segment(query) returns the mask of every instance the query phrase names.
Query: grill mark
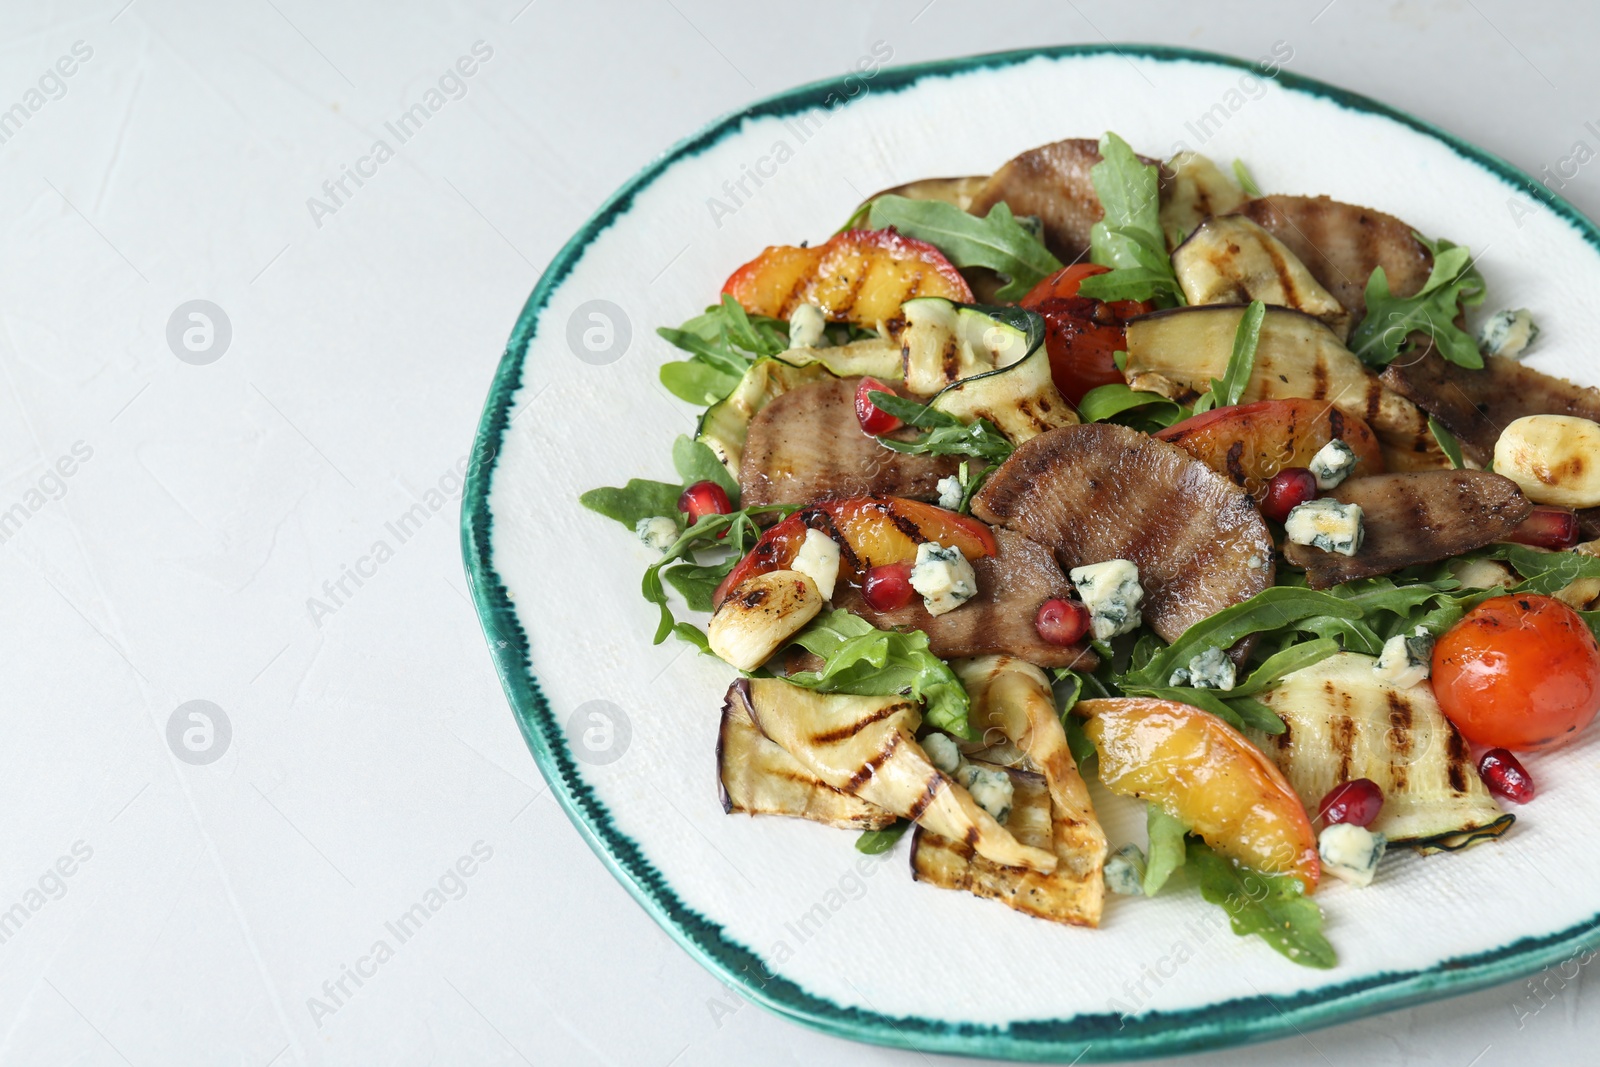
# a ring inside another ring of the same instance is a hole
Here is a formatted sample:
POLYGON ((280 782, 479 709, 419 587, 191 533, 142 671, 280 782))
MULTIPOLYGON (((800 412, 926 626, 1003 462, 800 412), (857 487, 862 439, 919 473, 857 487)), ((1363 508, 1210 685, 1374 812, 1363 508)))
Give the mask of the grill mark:
MULTIPOLYGON (((1339 756, 1338 782, 1349 781, 1355 734, 1355 725, 1353 719, 1346 714, 1333 719, 1330 729, 1330 745, 1339 756)), ((1348 710, 1350 699, 1349 693, 1341 693, 1343 702, 1348 710)))
POLYGON ((1330 431, 1333 437, 1343 439, 1345 431, 1345 417, 1342 411, 1336 407, 1330 407, 1328 414, 1330 431))
POLYGON ((1365 401, 1365 419, 1370 424, 1374 423, 1380 408, 1384 390, 1380 381, 1375 376, 1368 374, 1365 401))
POLYGON ((816 529, 825 534, 839 546, 843 566, 853 572, 859 572, 861 568, 859 558, 829 513, 823 509, 811 508, 804 512, 803 524, 809 528, 816 529))
POLYGON ((1230 446, 1225 458, 1225 464, 1229 478, 1237 485, 1243 486, 1247 479, 1242 463, 1242 457, 1244 450, 1243 440, 1235 442, 1230 446))
POLYGON ((811 735, 810 742, 819 745, 831 744, 846 740, 854 736, 867 727, 890 717, 907 707, 902 703, 897 703, 878 710, 866 717, 857 720, 849 725, 811 735))
POLYGON ((959 379, 960 375, 959 356, 959 348, 956 337, 952 335, 946 342, 941 357, 941 368, 945 382, 953 382, 959 379))
POLYGON ((1329 371, 1325 359, 1319 354, 1311 367, 1313 382, 1311 393, 1311 399, 1322 399, 1327 397, 1329 392, 1329 371))
POLYGON ((848 318, 847 312, 855 306, 858 297, 866 281, 869 268, 868 263, 858 263, 848 290, 842 299, 834 304, 831 311, 843 318, 848 318))
POLYGON ((1464 737, 1447 721, 1444 726, 1447 732, 1447 751, 1448 761, 1447 772, 1451 788, 1459 794, 1467 791, 1469 779, 1466 774, 1466 765, 1470 757, 1470 748, 1464 737))
POLYGON ((843 788, 848 793, 855 794, 864 783, 873 777, 877 769, 886 763, 896 753, 903 735, 897 731, 890 735, 888 743, 852 774, 843 788))
POLYGON ((937 772, 927 780, 923 791, 912 804, 908 812, 908 817, 914 821, 918 820, 935 798, 947 779, 941 772, 937 772))

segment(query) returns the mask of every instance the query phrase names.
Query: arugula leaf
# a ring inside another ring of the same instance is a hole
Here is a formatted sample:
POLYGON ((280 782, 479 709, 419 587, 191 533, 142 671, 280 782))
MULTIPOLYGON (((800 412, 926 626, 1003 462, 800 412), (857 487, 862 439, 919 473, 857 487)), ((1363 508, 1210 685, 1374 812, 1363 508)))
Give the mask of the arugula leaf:
POLYGON ((1079 289, 1080 295, 1103 300, 1133 299, 1154 300, 1163 307, 1183 304, 1183 297, 1173 271, 1159 217, 1158 167, 1142 163, 1124 139, 1109 131, 1100 140, 1101 162, 1092 167, 1089 174, 1105 214, 1091 229, 1090 253, 1092 262, 1113 268, 1109 272, 1084 279, 1079 289))
POLYGON ((1195 403, 1194 410, 1197 414, 1214 408, 1237 405, 1250 381, 1253 371, 1260 332, 1266 308, 1263 301, 1250 302, 1237 327, 1233 345, 1224 376, 1221 380, 1213 379, 1209 390, 1195 403))
POLYGON ((737 507, 739 500, 739 484, 709 446, 686 435, 679 435, 672 445, 672 457, 674 465, 686 487, 702 481, 711 481, 721 486, 728 494, 730 501, 737 507))
POLYGON ((788 349, 788 324, 783 320, 762 316, 750 316, 731 296, 723 294, 721 302, 676 328, 662 327, 657 330, 659 336, 692 355, 689 360, 665 363, 659 373, 663 385, 675 395, 692 403, 704 405, 716 402, 730 393, 743 373, 758 358, 779 355, 788 349))
POLYGON ((1232 171, 1241 189, 1248 197, 1257 198, 1263 196, 1262 192, 1243 160, 1235 159, 1232 164, 1232 171))
POLYGON ((1375 268, 1365 289, 1366 315, 1350 336, 1349 349, 1364 362, 1373 366, 1385 366, 1409 346, 1408 336, 1415 330, 1428 333, 1441 357, 1466 368, 1481 368, 1484 361, 1473 338, 1454 323, 1462 307, 1481 304, 1486 292, 1484 279, 1472 262, 1470 250, 1442 239, 1432 243, 1420 234, 1414 234, 1434 255, 1433 267, 1425 284, 1415 295, 1403 298, 1392 295, 1384 268, 1375 268))
POLYGON ((652 643, 659 644, 672 634, 685 635, 680 628, 686 625, 677 623, 668 605, 662 572, 671 564, 691 557, 696 550, 707 549, 725 550, 731 554, 730 560, 735 561, 761 536, 756 516, 770 514, 785 516, 799 509, 797 505, 768 505, 738 510, 726 515, 707 515, 681 533, 679 537, 663 554, 661 558, 645 570, 641 585, 641 592, 647 602, 659 606, 660 620, 652 643))
POLYGON ((1292 962, 1311 967, 1330 968, 1337 964, 1336 952, 1322 933, 1322 910, 1304 895, 1302 886, 1294 877, 1269 875, 1238 866, 1214 852, 1198 838, 1189 838, 1186 863, 1196 873, 1203 898, 1226 909, 1233 931, 1240 936, 1257 935, 1292 962))
POLYGON ((1147 823, 1148 841, 1146 870, 1142 887, 1145 896, 1155 896, 1165 884, 1173 871, 1184 865, 1186 858, 1185 836, 1189 830, 1180 820, 1169 814, 1157 803, 1151 801, 1147 806, 1147 823))
MULTIPOLYGON (((883 446, 895 451, 910 454, 943 455, 962 455, 984 460, 993 465, 1001 464, 1012 454, 1015 446, 986 420, 980 419, 968 425, 952 415, 891 393, 873 390, 868 393, 869 400, 876 406, 914 428, 931 429, 930 433, 910 442, 882 436, 876 438, 883 446)), ((966 487, 972 489, 976 482, 966 487)))
POLYGON ((974 216, 954 205, 940 201, 918 200, 887 194, 871 201, 867 225, 873 229, 893 227, 906 236, 935 245, 957 268, 984 267, 1004 275, 1008 282, 995 295, 1001 301, 1018 301, 1038 282, 1063 266, 1033 233, 1019 223, 1005 202, 996 203, 985 217, 974 216))
POLYGON ((660 368, 659 377, 664 387, 677 398, 700 407, 707 407, 723 399, 737 387, 741 377, 704 362, 689 360, 668 362, 660 368))
POLYGON ((1578 579, 1600 577, 1600 557, 1569 551, 1551 551, 1513 543, 1492 545, 1481 554, 1486 558, 1498 559, 1509 564, 1524 580, 1508 590, 1502 589, 1482 591, 1490 596, 1508 593, 1532 593, 1552 595, 1578 579))
POLYGON ((1085 394, 1078 405, 1079 417, 1086 423, 1103 422, 1129 411, 1139 409, 1141 415, 1154 419, 1164 426, 1179 421, 1190 413, 1178 403, 1156 393, 1133 390, 1123 383, 1111 383, 1093 388, 1085 394))
POLYGON ((683 563, 664 569, 662 576, 684 599, 688 608, 694 611, 709 612, 713 610, 714 592, 741 557, 730 555, 727 560, 720 564, 706 566, 689 563, 683 563))
POLYGON ((970 741, 969 697, 951 668, 929 650, 928 636, 919 631, 880 631, 864 620, 843 610, 834 610, 813 620, 793 639, 795 643, 825 660, 822 671, 789 674, 787 682, 821 691, 869 695, 907 694, 925 703, 924 721, 934 727, 970 741))
POLYGON ((1436 417, 1429 415, 1428 420, 1429 430, 1441 449, 1450 460, 1454 469, 1463 469, 1464 465, 1460 445, 1456 438, 1436 417))
POLYGON ((645 479, 632 479, 623 487, 601 487, 583 493, 578 500, 585 507, 620 523, 633 532, 641 520, 658 516, 677 518, 679 514, 677 503, 682 491, 681 486, 645 479))
POLYGON ((861 853, 872 855, 881 854, 890 850, 912 825, 910 821, 903 819, 884 829, 863 831, 858 838, 855 847, 861 853))
POLYGON ((1270 688, 1286 675, 1313 665, 1342 651, 1339 643, 1331 638, 1318 638, 1313 640, 1293 644, 1270 656, 1252 671, 1249 676, 1227 692, 1228 699, 1254 695, 1270 688))

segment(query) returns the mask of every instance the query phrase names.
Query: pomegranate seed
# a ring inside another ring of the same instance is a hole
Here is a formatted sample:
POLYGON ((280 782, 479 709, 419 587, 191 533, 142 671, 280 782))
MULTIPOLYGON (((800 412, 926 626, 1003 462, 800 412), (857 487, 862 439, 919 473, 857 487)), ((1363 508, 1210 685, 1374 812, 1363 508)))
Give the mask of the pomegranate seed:
POLYGON ((725 489, 715 482, 707 480, 692 484, 684 490, 678 501, 678 509, 687 515, 691 525, 709 515, 730 514, 733 509, 730 499, 725 489))
POLYGON ((875 611, 890 612, 905 607, 911 600, 914 594, 910 578, 912 566, 909 562, 876 566, 867 571, 863 585, 863 597, 875 611))
POLYGON ((1362 778, 1346 782, 1334 788, 1323 799, 1319 807, 1319 816, 1326 824, 1346 823, 1364 827, 1370 826, 1381 810, 1384 800, 1380 787, 1370 779, 1362 778))
POLYGON ((893 389, 875 378, 867 377, 862 380, 858 387, 855 397, 855 405, 857 416, 863 432, 875 436, 887 433, 899 428, 902 424, 900 419, 884 411, 873 404, 868 395, 871 392, 894 393, 893 389))
POLYGON ((1581 535, 1576 513, 1570 508, 1545 505, 1537 505, 1523 522, 1503 540, 1554 550, 1568 549, 1578 544, 1581 535))
POLYGON ((1531 800, 1535 794, 1535 786, 1531 777, 1512 753, 1504 748, 1496 748, 1487 752, 1481 757, 1478 767, 1480 776, 1491 792, 1520 804, 1531 800))
POLYGON ((1259 508, 1265 517, 1281 523, 1285 521, 1292 509, 1317 497, 1318 488, 1315 475, 1305 467, 1290 467, 1277 472, 1268 483, 1259 508))
POLYGON ((1044 602, 1037 611, 1034 623, 1036 631, 1045 642, 1062 647, 1073 645, 1081 639, 1090 627, 1090 613, 1084 605, 1078 602, 1061 598, 1053 598, 1044 602))

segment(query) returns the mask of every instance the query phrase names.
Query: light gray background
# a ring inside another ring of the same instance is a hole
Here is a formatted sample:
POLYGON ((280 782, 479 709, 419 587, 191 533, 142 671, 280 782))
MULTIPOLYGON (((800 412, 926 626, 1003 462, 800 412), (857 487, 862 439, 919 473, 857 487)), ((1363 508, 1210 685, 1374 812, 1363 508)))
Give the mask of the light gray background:
MULTIPOLYGON (((900 62, 1046 43, 1150 40, 1259 56, 1284 39, 1296 49, 1289 69, 1357 89, 1438 123, 1533 171, 1558 162, 1600 117, 1593 6, 1504 3, 1158 4, 908 2, 771 6, 707 0, 320 4, 302 0, 143 0, 54 5, 0 4, 0 111, 17 102, 81 40, 93 53, 0 149, 0 508, 22 505, 1 544, 0 745, 0 914, 21 903, 22 925, 0 931, 0 1062, 23 1064, 547 1063, 552 1064, 913 1063, 919 1054, 854 1046, 799 1029, 738 1001, 672 943, 605 872, 552 801, 512 724, 463 589, 456 528, 458 482, 486 388, 509 329, 544 263, 611 190, 681 136, 761 95, 845 71, 877 40, 900 62), (480 39, 494 53, 424 129, 320 221, 306 203, 480 39), (478 843, 491 854, 420 931, 320 1018, 308 1006, 402 914, 478 843), (231 347, 208 366, 178 360, 166 342, 169 316, 191 299, 213 300, 231 321, 231 347), (210 764, 168 746, 168 718, 188 700, 213 701, 232 727, 229 747, 210 764), (359 564, 370 575, 335 601, 322 588, 359 564), (385 525, 421 503, 420 522, 402 542, 385 525), (362 563, 380 539, 394 555, 362 563)), ((1597 1025, 1582 1017, 1583 977, 1540 1000, 1514 986, 1194 1062, 1446 1065, 1589 1061, 1597 1025)), ((1600 213, 1596 176, 1585 169, 1564 190, 1588 214, 1600 213)), ((1083 131, 1061 101, 1062 135, 1083 131)))

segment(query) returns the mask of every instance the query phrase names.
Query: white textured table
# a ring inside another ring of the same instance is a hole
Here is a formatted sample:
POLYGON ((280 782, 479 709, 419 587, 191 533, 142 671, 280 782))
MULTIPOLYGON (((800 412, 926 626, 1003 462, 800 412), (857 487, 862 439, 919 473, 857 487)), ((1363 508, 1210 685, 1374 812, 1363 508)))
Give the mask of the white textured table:
MULTIPOLYGON (((0 597, 5 608, 1 706, 0 1061, 19 1064, 338 1063, 910 1063, 917 1055, 851 1045, 793 1027, 728 994, 646 918, 590 853, 549 797, 511 721, 464 593, 457 538, 459 483, 484 392, 511 324, 544 263, 611 190, 678 137, 757 96, 846 70, 878 41, 900 62, 1044 43, 1150 40, 1260 56, 1287 42, 1291 69, 1360 90, 1443 125, 1535 172, 1600 144, 1600 74, 1590 54, 1600 23, 1589 5, 1419 4, 971 4, 948 0, 794 6, 766 17, 735 2, 311 4, 305 0, 111 0, 56 8, 13 0, 0 5, 0 597)), ((1549 977, 1541 999, 1513 986, 1199 1062, 1442 1065, 1588 1061, 1598 1029, 1580 981, 1549 977)), ((1597 177, 1570 161, 1564 194, 1600 215, 1597 177)), ((1091 133, 1062 104, 1062 135, 1091 133)))

